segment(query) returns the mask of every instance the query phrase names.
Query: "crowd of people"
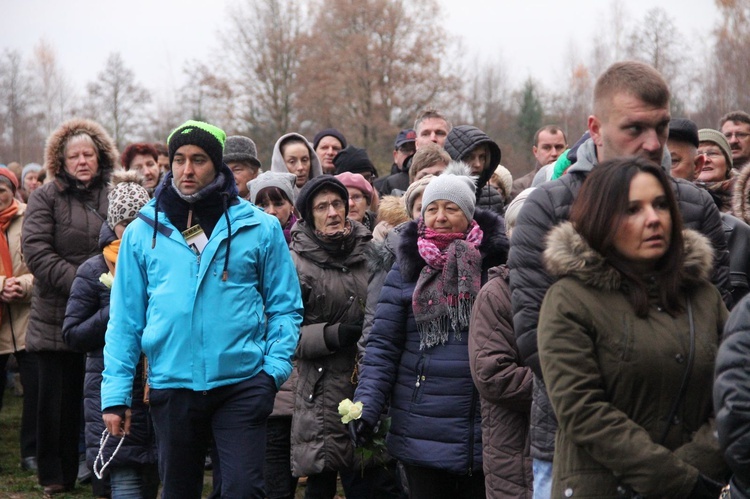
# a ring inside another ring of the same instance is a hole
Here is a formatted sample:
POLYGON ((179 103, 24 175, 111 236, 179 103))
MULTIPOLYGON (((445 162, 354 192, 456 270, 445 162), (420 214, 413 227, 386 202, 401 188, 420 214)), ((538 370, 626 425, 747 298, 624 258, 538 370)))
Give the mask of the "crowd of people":
POLYGON ((347 498, 447 498, 656 497, 685 498, 750 497, 750 392, 747 365, 750 335, 750 114, 730 111, 713 130, 670 115, 670 92, 662 75, 646 64, 626 60, 610 66, 598 77, 586 133, 571 146, 563 130, 551 124, 538 129, 531 149, 537 164, 516 180, 501 163, 501 146, 475 125, 455 125, 440 110, 427 109, 395 137, 391 173, 381 178, 366 150, 355 146, 336 128, 323 129, 312 139, 291 131, 272 144, 271 165, 264 167, 251 137, 229 136, 215 124, 190 120, 175 129, 164 144, 134 143, 119 154, 107 132, 96 122, 75 118, 60 125, 47 140, 44 163, 0 169, 0 367, 14 357, 24 395, 19 458, 49 496, 71 491, 80 479, 80 455, 84 454, 94 498, 201 498, 207 464, 212 466, 212 497, 295 498, 302 481, 307 499, 333 499, 341 486, 347 498))

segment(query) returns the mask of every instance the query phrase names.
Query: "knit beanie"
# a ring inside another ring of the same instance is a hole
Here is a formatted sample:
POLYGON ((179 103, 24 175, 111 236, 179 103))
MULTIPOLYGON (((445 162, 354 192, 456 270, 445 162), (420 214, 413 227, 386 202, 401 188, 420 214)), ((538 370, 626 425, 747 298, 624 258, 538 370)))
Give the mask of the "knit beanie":
POLYGON ((323 138, 327 136, 331 136, 337 139, 341 144, 341 148, 344 149, 347 147, 347 142, 343 134, 334 128, 328 128, 319 132, 314 136, 313 143, 313 149, 317 149, 319 143, 323 138))
POLYGON ((22 168, 21 179, 21 185, 23 185, 24 180, 27 174, 33 172, 38 172, 42 170, 42 166, 40 164, 36 163, 29 163, 22 168))
POLYGON ((250 201, 255 205, 258 194, 263 190, 270 187, 278 187, 284 194, 293 206, 295 202, 294 190, 296 182, 296 175, 289 173, 268 171, 262 173, 254 179, 246 183, 250 193, 250 201))
POLYGON ((218 172, 222 164, 222 156, 226 135, 224 131, 213 125, 203 122, 193 120, 189 120, 182 125, 174 130, 169 136, 167 140, 168 144, 170 168, 171 169, 175 153, 182 145, 195 145, 203 149, 212 161, 215 169, 218 172))
POLYGON ((318 192, 325 190, 330 190, 339 194, 344 202, 346 215, 348 216, 349 210, 348 202, 349 198, 347 188, 337 179, 333 175, 324 174, 315 177, 311 179, 303 186, 298 195, 296 201, 295 206, 302 219, 311 222, 314 220, 313 215, 312 203, 318 192))
POLYGON ((136 217, 141 208, 150 201, 150 196, 147 190, 142 186, 140 174, 134 170, 127 171, 119 170, 112 173, 110 184, 110 191, 108 195, 109 204, 107 215, 107 222, 112 229, 120 223, 132 220, 136 217))
POLYGON ((404 204, 411 220, 412 216, 414 205, 418 196, 423 194, 426 187, 431 180, 436 177, 430 174, 428 174, 423 177, 411 183, 407 189, 403 196, 404 204))
POLYGON ((367 200, 368 205, 372 202, 373 194, 373 187, 363 176, 357 173, 346 172, 335 175, 335 176, 346 188, 355 188, 361 191, 367 200))
POLYGON ((518 216, 525 201, 535 188, 536 187, 529 187, 520 192, 507 206, 504 217, 507 228, 512 229, 515 227, 518 216))
POLYGON ((458 162, 452 162, 441 175, 429 182, 424 191, 422 198, 422 205, 421 216, 424 217, 426 209, 430 203, 439 200, 444 200, 452 202, 459 206, 469 222, 473 219, 476 201, 475 190, 476 186, 473 179, 469 176, 471 171, 470 167, 464 163, 458 162))
POLYGON ((231 136, 226 139, 223 156, 223 161, 227 163, 232 162, 244 162, 252 164, 259 168, 261 167, 261 163, 257 157, 257 151, 255 142, 248 137, 240 136, 231 136))
POLYGON ((361 149, 354 146, 349 146, 338 153, 333 160, 336 175, 346 172, 357 173, 369 172, 377 177, 377 172, 365 149, 361 149))
POLYGON ((6 168, 0 168, 0 182, 3 182, 7 185, 12 189, 13 194, 15 194, 18 187, 18 181, 16 176, 10 169, 6 168))
POLYGON ((719 131, 712 129, 702 129, 698 131, 699 142, 711 142, 718 146, 722 151, 725 157, 727 165, 727 175, 728 177, 733 166, 733 160, 730 146, 724 134, 719 131))

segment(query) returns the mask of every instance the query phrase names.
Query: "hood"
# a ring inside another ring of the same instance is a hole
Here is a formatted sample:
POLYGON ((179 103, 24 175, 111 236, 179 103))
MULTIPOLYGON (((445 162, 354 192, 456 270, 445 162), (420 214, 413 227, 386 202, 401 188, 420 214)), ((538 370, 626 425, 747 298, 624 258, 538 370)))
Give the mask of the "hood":
MULTIPOLYGON (((505 231, 504 219, 491 211, 477 208, 474 215, 474 220, 476 220, 483 232, 483 238, 479 248, 482 258, 482 269, 485 270, 506 263, 509 245, 505 231)), ((414 220, 403 224, 396 250, 396 256, 402 276, 406 282, 415 282, 421 270, 427 264, 417 250, 418 230, 418 221, 414 220)))
MULTIPOLYGON (((594 167, 598 165, 597 151, 593 139, 589 138, 577 149, 576 162, 568 168, 567 173, 580 172, 590 172, 594 167)), ((665 145, 660 166, 664 169, 668 176, 671 176, 671 156, 666 146, 665 145)))
POLYGON ((305 137, 297 133, 288 133, 279 138, 275 144, 273 149, 271 161, 271 171, 276 172, 289 173, 280 151, 280 144, 289 137, 293 137, 301 139, 307 146, 310 153, 311 163, 309 180, 322 174, 322 168, 319 160, 312 146, 305 137))
POLYGON ((735 182, 732 195, 732 212, 739 218, 747 223, 750 223, 750 163, 740 169, 735 182))
POLYGON ((481 193, 482 188, 486 185, 495 170, 500 163, 501 157, 501 151, 498 145, 485 133, 481 130, 473 126, 467 125, 459 125, 453 127, 447 136, 444 148, 454 161, 461 161, 472 149, 481 144, 488 144, 490 152, 490 159, 489 164, 482 172, 477 182, 477 193, 481 193))
POLYGON ((64 145, 70 137, 80 132, 84 132, 91 137, 99 152, 98 157, 100 176, 107 183, 110 173, 114 170, 118 156, 115 144, 103 127, 94 121, 76 118, 65 122, 56 129, 49 137, 46 144, 44 166, 49 177, 68 180, 63 174, 64 170, 64 145))
POLYGON ((102 250, 111 243, 116 240, 117 240, 117 236, 106 221, 102 225, 100 230, 99 239, 99 248, 102 250))
MULTIPOLYGON (((573 277, 590 286, 603 291, 614 291, 620 289, 622 284, 621 274, 599 253, 593 249, 575 229, 571 222, 563 222, 549 232, 543 257, 544 263, 550 275, 556 278, 568 276, 573 277)), ((689 229, 684 231, 685 263, 682 276, 685 285, 709 279, 713 261, 713 252, 710 242, 698 232, 689 229)))

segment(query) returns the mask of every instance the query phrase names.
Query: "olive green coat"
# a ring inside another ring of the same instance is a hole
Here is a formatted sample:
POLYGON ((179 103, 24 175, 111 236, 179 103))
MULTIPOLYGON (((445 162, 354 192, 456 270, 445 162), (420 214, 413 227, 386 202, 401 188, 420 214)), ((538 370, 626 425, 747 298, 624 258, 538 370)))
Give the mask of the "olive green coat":
POLYGON ((566 222, 550 232, 544 258, 550 274, 562 278, 548 290, 541 309, 538 333, 540 360, 550 399, 559 422, 554 455, 552 497, 629 497, 631 489, 648 497, 688 498, 700 472, 717 480, 723 480, 727 471, 713 433, 712 396, 713 370, 717 348, 727 313, 719 292, 707 279, 711 270, 712 256, 708 241, 695 232, 685 231, 686 260, 683 281, 692 304, 696 339, 695 359, 685 398, 670 427, 664 446, 657 444, 684 374, 690 349, 688 313, 682 312, 673 317, 654 304, 646 318, 638 318, 622 290, 621 275, 566 222))

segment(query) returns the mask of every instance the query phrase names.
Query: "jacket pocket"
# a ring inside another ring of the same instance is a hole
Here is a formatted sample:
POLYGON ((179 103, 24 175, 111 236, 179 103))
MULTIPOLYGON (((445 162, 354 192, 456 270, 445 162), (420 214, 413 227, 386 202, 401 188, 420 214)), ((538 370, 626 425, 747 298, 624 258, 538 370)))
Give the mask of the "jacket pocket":
POLYGON ((297 387, 297 398, 307 405, 313 405, 317 397, 322 393, 321 380, 326 370, 323 366, 319 366, 314 364, 301 363, 298 365, 299 377, 297 387))

